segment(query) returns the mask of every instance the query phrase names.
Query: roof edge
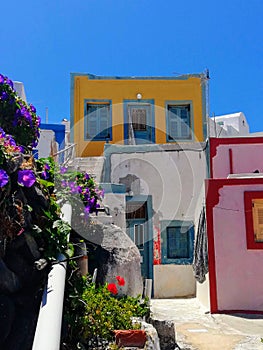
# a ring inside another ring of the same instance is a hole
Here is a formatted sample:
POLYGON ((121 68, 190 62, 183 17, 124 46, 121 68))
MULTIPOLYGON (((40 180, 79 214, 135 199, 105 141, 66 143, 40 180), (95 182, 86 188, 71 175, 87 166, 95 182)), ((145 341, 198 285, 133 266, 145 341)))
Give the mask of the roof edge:
POLYGON ((82 76, 86 76, 88 79, 93 80, 186 80, 190 78, 206 78, 206 74, 204 73, 188 74, 184 74, 176 76, 101 76, 88 73, 75 73, 71 72, 71 77, 82 76))

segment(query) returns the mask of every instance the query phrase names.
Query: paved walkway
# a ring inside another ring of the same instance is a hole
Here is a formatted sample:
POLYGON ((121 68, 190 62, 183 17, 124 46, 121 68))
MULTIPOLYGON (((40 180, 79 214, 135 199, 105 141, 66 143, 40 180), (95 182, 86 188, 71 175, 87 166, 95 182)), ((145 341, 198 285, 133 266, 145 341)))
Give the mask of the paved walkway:
POLYGON ((233 315, 215 314, 211 315, 194 297, 190 299, 152 299, 151 302, 152 317, 161 320, 173 321, 175 325, 176 335, 176 342, 181 350, 263 350, 263 344, 260 340, 263 335, 263 316, 255 315, 233 315))

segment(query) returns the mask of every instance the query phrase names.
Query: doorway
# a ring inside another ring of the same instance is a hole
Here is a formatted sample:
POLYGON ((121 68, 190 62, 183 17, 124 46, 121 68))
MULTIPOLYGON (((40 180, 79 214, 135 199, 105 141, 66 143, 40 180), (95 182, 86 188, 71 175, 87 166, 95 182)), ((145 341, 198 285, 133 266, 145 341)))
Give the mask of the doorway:
POLYGON ((153 105, 150 103, 125 101, 124 106, 124 115, 125 119, 124 121, 125 125, 124 132, 124 138, 127 144, 147 144, 155 142, 155 135, 153 121, 153 105))
POLYGON ((152 215, 151 196, 132 196, 134 197, 126 196, 126 231, 129 236, 138 248, 141 256, 141 271, 143 279, 153 279, 153 236, 152 219, 152 215))

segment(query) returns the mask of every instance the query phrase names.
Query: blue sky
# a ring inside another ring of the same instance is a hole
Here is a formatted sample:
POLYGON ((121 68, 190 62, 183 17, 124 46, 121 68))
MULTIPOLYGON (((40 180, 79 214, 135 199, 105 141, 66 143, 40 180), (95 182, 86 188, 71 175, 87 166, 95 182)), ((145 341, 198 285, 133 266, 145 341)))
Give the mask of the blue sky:
POLYGON ((141 76, 173 76, 174 74, 199 73, 208 68, 210 72, 210 112, 219 115, 241 111, 245 113, 252 132, 263 131, 261 119, 263 108, 263 0, 183 0, 148 0, 41 0, 15 0, 1 2, 0 57, 0 72, 13 80, 22 81, 25 85, 27 100, 35 105, 38 113, 44 122, 46 106, 49 112, 49 122, 58 123, 64 118, 69 118, 70 104, 70 72, 90 73, 98 75, 141 76))

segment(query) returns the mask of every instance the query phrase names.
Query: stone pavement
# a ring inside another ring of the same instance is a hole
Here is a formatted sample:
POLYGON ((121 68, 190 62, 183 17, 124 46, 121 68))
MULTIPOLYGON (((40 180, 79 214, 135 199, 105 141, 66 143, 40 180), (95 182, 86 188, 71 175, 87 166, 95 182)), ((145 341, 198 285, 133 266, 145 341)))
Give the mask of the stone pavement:
POLYGON ((260 340, 263 335, 263 315, 241 315, 211 314, 193 297, 188 299, 152 299, 151 304, 152 318, 160 320, 173 321, 175 325, 176 337, 177 349, 188 350, 263 350, 263 344, 260 340))

